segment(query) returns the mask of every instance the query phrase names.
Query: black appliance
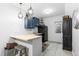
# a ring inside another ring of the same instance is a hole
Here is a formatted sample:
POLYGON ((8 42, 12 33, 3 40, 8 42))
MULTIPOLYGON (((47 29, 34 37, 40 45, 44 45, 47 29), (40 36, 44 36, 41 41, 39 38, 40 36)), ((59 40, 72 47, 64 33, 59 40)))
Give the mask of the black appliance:
POLYGON ((72 51, 72 19, 68 16, 64 16, 63 19, 63 28, 62 26, 63 30, 63 49, 66 50, 72 51))
POLYGON ((48 27, 45 25, 39 25, 38 28, 38 33, 41 33, 42 37, 42 42, 44 42, 48 41, 48 27))

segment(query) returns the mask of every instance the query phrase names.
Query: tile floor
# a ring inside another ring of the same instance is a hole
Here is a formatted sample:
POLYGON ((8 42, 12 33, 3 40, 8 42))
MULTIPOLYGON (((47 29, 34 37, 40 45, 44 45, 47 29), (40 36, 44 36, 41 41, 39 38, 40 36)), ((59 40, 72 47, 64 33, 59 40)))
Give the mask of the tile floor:
POLYGON ((46 50, 42 53, 42 56, 72 56, 72 53, 69 51, 63 50, 62 48, 62 44, 53 42, 46 42, 48 45, 49 43, 49 45, 46 50))

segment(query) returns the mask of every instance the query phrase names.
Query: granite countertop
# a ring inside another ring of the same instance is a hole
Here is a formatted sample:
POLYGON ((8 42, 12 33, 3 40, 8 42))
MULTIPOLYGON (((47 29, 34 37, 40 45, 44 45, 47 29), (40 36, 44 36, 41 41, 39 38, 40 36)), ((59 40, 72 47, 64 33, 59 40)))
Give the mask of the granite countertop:
POLYGON ((35 39, 41 37, 41 36, 33 34, 30 34, 26 35, 16 35, 10 36, 11 38, 24 41, 27 41, 35 39))

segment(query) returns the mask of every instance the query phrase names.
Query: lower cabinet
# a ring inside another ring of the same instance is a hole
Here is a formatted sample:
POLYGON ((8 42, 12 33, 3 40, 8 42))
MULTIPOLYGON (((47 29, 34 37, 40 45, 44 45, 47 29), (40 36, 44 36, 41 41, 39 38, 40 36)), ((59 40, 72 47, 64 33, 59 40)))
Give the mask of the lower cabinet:
POLYGON ((72 37, 70 36, 71 37, 67 36, 65 37, 63 37, 63 49, 66 50, 72 51, 72 37))

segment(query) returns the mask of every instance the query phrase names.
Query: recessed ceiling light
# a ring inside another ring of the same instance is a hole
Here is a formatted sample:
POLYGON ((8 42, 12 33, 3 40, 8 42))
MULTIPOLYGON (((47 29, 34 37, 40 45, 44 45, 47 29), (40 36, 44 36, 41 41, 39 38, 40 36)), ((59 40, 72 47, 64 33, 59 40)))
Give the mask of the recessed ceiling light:
POLYGON ((43 12, 46 14, 50 14, 54 11, 53 10, 49 8, 50 9, 45 9, 43 12))

